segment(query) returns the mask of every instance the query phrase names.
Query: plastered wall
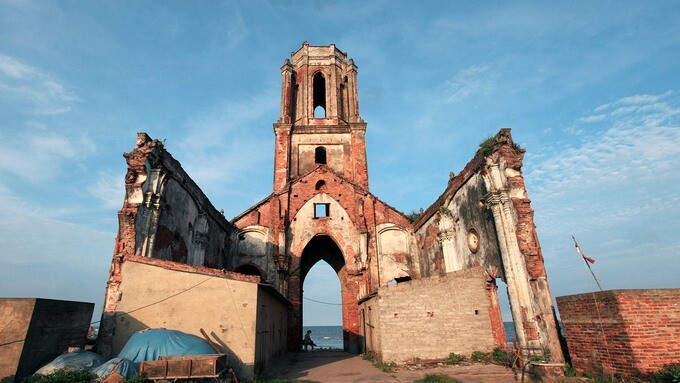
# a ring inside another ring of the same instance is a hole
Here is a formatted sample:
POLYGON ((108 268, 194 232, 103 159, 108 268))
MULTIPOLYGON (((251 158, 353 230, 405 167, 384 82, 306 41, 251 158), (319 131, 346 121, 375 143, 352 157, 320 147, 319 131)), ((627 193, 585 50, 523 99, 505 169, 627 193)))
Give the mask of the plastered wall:
POLYGON ((287 329, 286 315, 287 307, 280 298, 271 297, 276 294, 251 281, 231 279, 232 275, 222 275, 219 271, 199 270, 175 270, 171 262, 139 260, 127 260, 122 267, 123 280, 120 286, 120 298, 115 315, 116 330, 112 340, 113 355, 117 354, 135 332, 147 328, 167 328, 181 331, 202 337, 200 329, 204 329, 229 357, 229 362, 236 368, 240 378, 251 378, 259 366, 257 362, 268 364, 269 359, 285 350, 281 337, 285 338, 287 329), (258 343, 266 346, 257 350, 258 343), (256 349, 260 358, 256 362, 256 349))

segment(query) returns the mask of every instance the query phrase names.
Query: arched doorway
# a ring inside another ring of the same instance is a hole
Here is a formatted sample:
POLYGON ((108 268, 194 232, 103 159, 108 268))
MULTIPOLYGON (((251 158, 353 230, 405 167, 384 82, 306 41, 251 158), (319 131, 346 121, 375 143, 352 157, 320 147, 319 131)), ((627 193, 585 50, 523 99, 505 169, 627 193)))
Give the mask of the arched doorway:
MULTIPOLYGON (((302 325, 304 308, 303 291, 304 282, 310 270, 320 261, 326 262, 338 276, 341 290, 342 302, 346 301, 345 296, 346 292, 344 287, 347 279, 347 274, 345 268, 345 259, 341 250, 334 240, 329 235, 317 235, 310 240, 302 252, 300 259, 299 270, 300 274, 299 297, 299 310, 296 316, 296 322, 294 326, 296 335, 298 340, 302 340, 302 325)), ((343 349, 349 350, 349 332, 346 330, 347 326, 343 319, 343 349)), ((344 319, 346 317, 345 313, 347 308, 343 304, 342 311, 344 319)))
POLYGON ((303 300, 304 308, 302 314, 303 336, 308 330, 313 331, 311 335, 318 348, 344 350, 344 343, 342 327, 342 300, 340 282, 336 272, 329 264, 322 260, 315 264, 307 274, 303 282, 303 300))

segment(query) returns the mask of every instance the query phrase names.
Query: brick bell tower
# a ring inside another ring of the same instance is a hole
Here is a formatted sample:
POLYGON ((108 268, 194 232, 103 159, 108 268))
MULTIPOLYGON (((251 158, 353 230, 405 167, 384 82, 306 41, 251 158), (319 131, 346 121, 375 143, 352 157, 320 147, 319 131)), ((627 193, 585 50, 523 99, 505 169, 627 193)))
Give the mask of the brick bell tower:
POLYGON ((308 173, 319 165, 323 164, 352 182, 368 190, 368 179, 365 140, 366 124, 359 115, 357 85, 357 68, 352 59, 347 60, 347 55, 336 48, 334 44, 327 46, 311 46, 305 41, 299 50, 291 54, 291 60, 286 59, 282 67, 282 92, 280 118, 273 124, 276 137, 273 192, 281 190, 290 182, 308 173))

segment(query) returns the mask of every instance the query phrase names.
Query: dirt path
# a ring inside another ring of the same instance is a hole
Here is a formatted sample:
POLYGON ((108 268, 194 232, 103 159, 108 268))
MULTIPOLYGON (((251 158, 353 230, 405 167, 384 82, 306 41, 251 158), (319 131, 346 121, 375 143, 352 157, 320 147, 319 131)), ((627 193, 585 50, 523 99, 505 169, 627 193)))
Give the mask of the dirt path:
POLYGON ((453 377, 464 383, 515 383, 514 375, 511 370, 500 366, 476 364, 468 366, 436 366, 423 369, 413 369, 403 368, 390 372, 383 372, 374 366, 368 361, 362 359, 360 355, 353 355, 342 352, 314 352, 312 353, 290 353, 278 360, 269 372, 273 375, 281 378, 306 380, 315 382, 330 383, 409 382, 422 378, 427 374, 442 373, 453 377))

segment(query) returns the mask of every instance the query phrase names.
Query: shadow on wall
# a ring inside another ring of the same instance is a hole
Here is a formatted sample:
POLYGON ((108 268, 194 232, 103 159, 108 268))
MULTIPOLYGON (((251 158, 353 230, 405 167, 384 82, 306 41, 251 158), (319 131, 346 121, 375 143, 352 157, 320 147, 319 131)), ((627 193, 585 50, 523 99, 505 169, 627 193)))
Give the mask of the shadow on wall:
POLYGON ((609 290, 604 292, 581 294, 557 298, 560 313, 568 347, 569 354, 573 367, 581 373, 587 372, 601 377, 610 378, 616 373, 638 376, 643 375, 634 361, 635 355, 627 329, 626 320, 621 314, 621 308, 615 294, 609 290))
POLYGON ((227 345, 222 339, 221 340, 213 330, 209 334, 212 341, 220 346, 220 352, 227 354, 227 361, 228 365, 232 367, 236 372, 239 376, 246 365, 227 345))

